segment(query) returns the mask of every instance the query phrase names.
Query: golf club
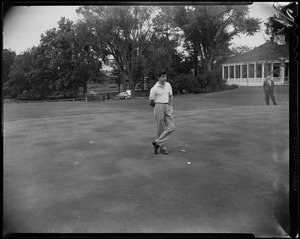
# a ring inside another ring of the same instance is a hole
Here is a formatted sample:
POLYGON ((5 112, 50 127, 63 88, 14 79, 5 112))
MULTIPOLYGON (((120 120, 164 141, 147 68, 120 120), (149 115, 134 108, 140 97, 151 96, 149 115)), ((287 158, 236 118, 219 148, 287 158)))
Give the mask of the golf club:
POLYGON ((179 149, 181 152, 186 152, 186 150, 184 149, 182 149, 180 141, 179 136, 177 132, 177 129, 175 129, 175 135, 176 133, 178 143, 179 149))

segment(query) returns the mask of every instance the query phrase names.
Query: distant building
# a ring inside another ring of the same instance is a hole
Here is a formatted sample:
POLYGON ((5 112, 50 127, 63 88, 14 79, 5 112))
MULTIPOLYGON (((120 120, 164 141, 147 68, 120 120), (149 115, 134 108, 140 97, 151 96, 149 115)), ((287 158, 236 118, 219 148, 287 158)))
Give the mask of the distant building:
POLYGON ((260 86, 263 84, 264 78, 270 75, 274 81, 276 85, 288 84, 289 78, 289 49, 287 45, 279 45, 273 42, 268 42, 248 52, 234 57, 228 60, 222 64, 222 79, 226 80, 227 84, 236 84, 242 86, 260 86))

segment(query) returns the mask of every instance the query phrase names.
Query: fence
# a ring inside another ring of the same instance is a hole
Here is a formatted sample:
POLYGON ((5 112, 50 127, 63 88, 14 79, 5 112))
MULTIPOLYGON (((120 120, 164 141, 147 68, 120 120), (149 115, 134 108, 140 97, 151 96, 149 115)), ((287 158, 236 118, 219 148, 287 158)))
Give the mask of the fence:
POLYGON ((10 100, 8 99, 4 99, 4 103, 32 103, 51 102, 55 102, 78 101, 88 102, 95 101, 104 101, 112 99, 114 99, 118 92, 101 92, 103 93, 99 93, 95 96, 90 96, 71 98, 58 98, 50 96, 46 97, 46 99, 36 100, 25 100, 27 99, 22 100, 14 99, 10 100))

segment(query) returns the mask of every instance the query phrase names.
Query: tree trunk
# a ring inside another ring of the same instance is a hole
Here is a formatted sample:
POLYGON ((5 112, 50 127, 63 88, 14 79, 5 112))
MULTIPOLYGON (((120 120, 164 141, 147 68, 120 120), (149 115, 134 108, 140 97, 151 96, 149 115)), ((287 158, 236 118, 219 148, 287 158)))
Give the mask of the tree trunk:
POLYGON ((198 73, 198 61, 197 59, 194 63, 194 78, 196 78, 198 73))
POLYGON ((141 86, 142 90, 143 92, 144 90, 144 74, 142 74, 141 86))
POLYGON ((131 90, 131 98, 134 99, 135 97, 135 84, 132 80, 130 84, 131 88, 130 86, 131 90))
POLYGON ((210 72, 212 69, 212 57, 210 56, 207 62, 207 67, 206 65, 207 71, 208 72, 210 72))
POLYGON ((126 74, 125 72, 121 72, 121 79, 123 86, 123 87, 122 91, 126 91, 127 87, 127 83, 126 80, 127 80, 126 77, 127 79, 126 74))
POLYGON ((206 68, 208 73, 209 72, 210 72, 212 68, 211 65, 211 64, 208 60, 206 68))
POLYGON ((118 85, 118 93, 120 93, 120 86, 121 84, 119 80, 118 85))
POLYGON ((134 100, 135 96, 135 83, 131 75, 130 74, 128 78, 129 82, 129 88, 131 91, 131 98, 133 98, 134 100))
POLYGON ((87 92, 87 83, 85 83, 87 82, 83 83, 83 94, 84 96, 87 92))
POLYGON ((194 46, 194 55, 193 59, 194 69, 194 76, 196 79, 198 72, 198 52, 196 48, 194 46))

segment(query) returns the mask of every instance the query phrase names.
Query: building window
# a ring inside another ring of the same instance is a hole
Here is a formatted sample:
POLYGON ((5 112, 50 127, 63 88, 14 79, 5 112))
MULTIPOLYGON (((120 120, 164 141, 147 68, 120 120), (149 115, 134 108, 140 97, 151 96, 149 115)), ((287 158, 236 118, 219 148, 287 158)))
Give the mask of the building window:
POLYGON ((249 64, 249 78, 254 78, 254 64, 249 64))
POLYGON ((280 63, 273 63, 273 77, 280 77, 280 63))
POLYGON ((271 63, 265 63, 264 68, 265 77, 269 75, 271 75, 271 63))
POLYGON ((284 76, 287 77, 289 76, 289 63, 285 63, 285 66, 284 73, 285 71, 284 76))
POLYGON ((235 67, 236 73, 236 78, 240 78, 240 65, 236 65, 235 67))
POLYGON ((243 64, 245 65, 242 65, 242 78, 247 78, 247 64, 243 64))
POLYGON ((285 63, 284 66, 284 82, 287 83, 289 82, 289 63, 285 63))
POLYGON ((257 63, 256 68, 256 78, 262 78, 262 64, 261 63, 257 63))
POLYGON ((230 75, 230 78, 234 78, 234 66, 230 66, 229 70, 230 68, 230 73, 229 71, 230 75))
POLYGON ((228 79, 228 66, 225 66, 224 69, 224 78, 227 79, 228 79))

